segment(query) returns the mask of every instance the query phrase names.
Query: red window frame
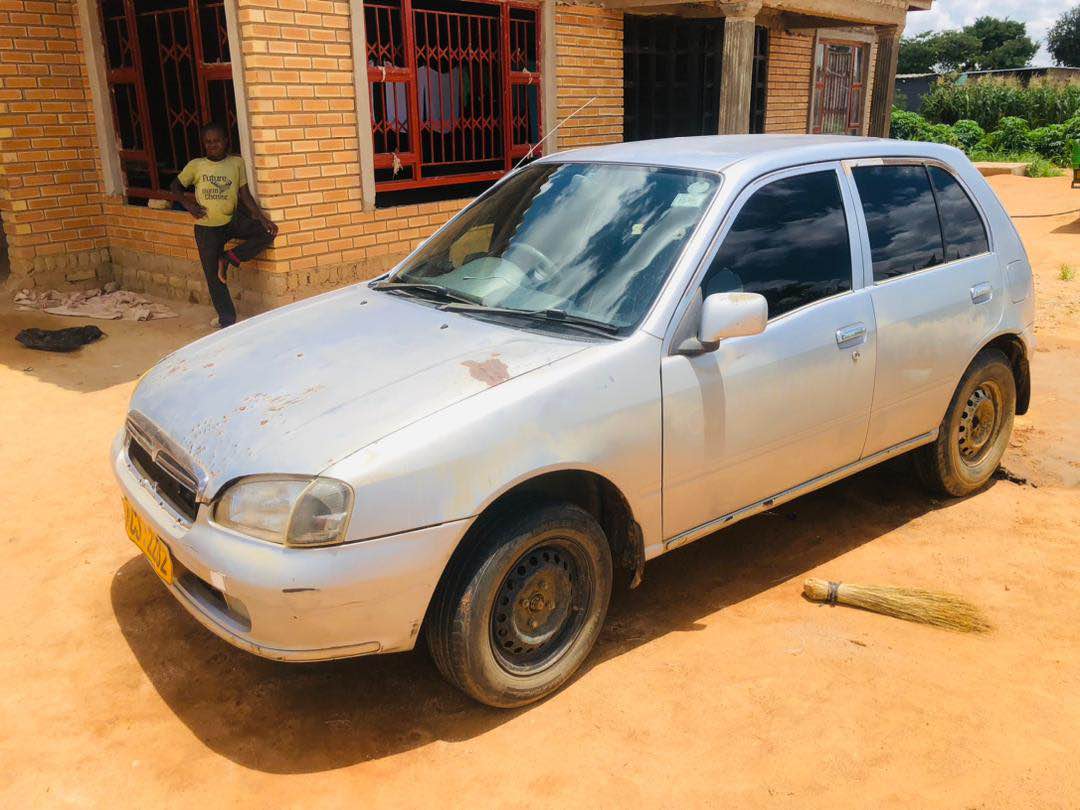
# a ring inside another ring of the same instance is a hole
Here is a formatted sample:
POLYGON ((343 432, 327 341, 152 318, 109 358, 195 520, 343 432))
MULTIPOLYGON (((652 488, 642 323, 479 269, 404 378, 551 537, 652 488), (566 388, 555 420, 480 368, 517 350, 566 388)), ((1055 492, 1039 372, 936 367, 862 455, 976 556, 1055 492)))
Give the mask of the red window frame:
POLYGON ((232 67, 223 0, 187 0, 170 8, 140 8, 139 0, 97 0, 106 64, 106 75, 117 142, 116 146, 123 168, 127 197, 173 199, 162 176, 176 175, 187 161, 201 154, 198 129, 213 119, 215 111, 228 130, 233 150, 238 144, 236 103, 232 83, 232 67), (144 49, 147 39, 154 44, 158 75, 149 78, 144 67, 144 49), (150 102, 151 88, 155 89, 155 108, 160 123, 156 132, 150 102), (138 170, 137 174, 146 180, 133 182, 128 170, 138 170), (214 41, 203 41, 206 26, 213 32, 214 41))
POLYGON ((377 190, 382 192, 492 181, 507 172, 542 139, 540 8, 534 3, 482 0, 434 2, 427 0, 370 0, 364 4, 369 89, 377 190))

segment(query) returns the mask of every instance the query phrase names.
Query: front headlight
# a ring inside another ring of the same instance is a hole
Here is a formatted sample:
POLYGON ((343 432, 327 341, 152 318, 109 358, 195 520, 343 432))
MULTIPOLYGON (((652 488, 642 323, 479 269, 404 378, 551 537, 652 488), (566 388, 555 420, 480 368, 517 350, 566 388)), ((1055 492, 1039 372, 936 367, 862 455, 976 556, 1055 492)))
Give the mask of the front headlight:
POLYGON ((214 504, 213 519, 221 525, 263 539, 291 546, 318 546, 342 543, 351 512, 353 493, 347 484, 333 479, 316 477, 276 476, 259 476, 239 480, 227 489, 214 504))

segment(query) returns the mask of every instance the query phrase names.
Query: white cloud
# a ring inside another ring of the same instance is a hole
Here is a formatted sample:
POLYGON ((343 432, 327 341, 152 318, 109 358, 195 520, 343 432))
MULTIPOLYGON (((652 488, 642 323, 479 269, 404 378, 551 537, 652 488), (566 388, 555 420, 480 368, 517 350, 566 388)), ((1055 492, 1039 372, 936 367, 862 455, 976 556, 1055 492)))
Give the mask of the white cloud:
POLYGON ((1060 15, 1074 4, 1066 0, 936 0, 929 11, 913 11, 908 14, 904 35, 913 35, 927 31, 938 31, 960 28, 973 22, 977 17, 988 16, 1011 19, 1026 23, 1028 35, 1040 42, 1040 49, 1032 60, 1033 65, 1052 65, 1052 60, 1044 46, 1047 30, 1060 15))

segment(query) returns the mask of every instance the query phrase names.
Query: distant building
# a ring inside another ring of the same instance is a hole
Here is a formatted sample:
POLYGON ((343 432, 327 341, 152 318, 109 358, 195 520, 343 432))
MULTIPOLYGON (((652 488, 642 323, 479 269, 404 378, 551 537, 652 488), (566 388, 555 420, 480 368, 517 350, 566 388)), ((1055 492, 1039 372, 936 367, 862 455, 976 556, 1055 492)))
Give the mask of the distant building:
MULTIPOLYGON (((1025 87, 1033 78, 1046 77, 1064 80, 1080 80, 1080 67, 1028 67, 1013 69, 985 70, 968 71, 958 74, 957 83, 989 76, 1018 79, 1025 87)), ((922 99, 940 77, 953 75, 951 73, 927 73, 897 74, 895 81, 895 104, 904 109, 917 112, 920 108, 922 99)))

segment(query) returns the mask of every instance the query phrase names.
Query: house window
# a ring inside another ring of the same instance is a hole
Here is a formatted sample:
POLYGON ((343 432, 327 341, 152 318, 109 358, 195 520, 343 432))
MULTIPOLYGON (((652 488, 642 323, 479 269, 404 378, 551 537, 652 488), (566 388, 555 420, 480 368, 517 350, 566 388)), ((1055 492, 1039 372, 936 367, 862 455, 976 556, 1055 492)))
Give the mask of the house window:
POLYGON ((460 2, 456 0, 373 0, 364 3, 377 201, 387 202, 395 192, 428 188, 427 198, 461 196, 464 186, 492 182, 515 165, 541 139, 540 42, 539 7, 503 2, 460 2))
POLYGON ((199 128, 211 120, 227 126, 233 152, 238 149, 239 139, 229 46, 223 0, 99 0, 108 81, 119 155, 129 202, 143 202, 150 198, 169 198, 168 185, 189 160, 200 155, 199 128))
POLYGON ((815 49, 814 73, 810 123, 810 133, 821 133, 857 135, 862 132, 866 77, 868 66, 868 45, 864 43, 819 40, 815 49))

